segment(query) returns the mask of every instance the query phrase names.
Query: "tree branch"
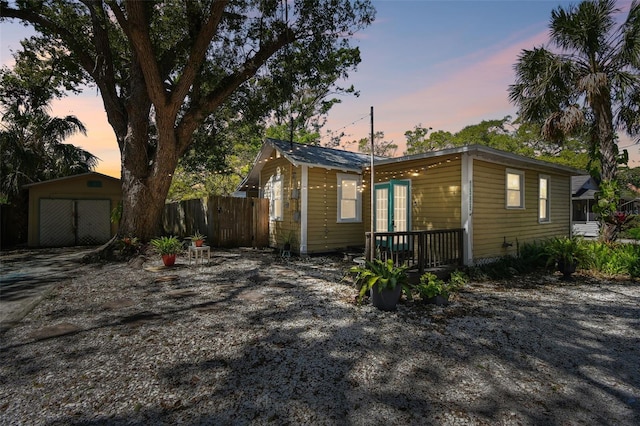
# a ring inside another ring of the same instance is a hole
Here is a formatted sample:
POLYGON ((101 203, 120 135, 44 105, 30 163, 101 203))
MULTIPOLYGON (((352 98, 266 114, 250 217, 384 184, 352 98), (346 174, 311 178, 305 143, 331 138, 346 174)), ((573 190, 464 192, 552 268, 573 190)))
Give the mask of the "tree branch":
POLYGON ((226 76, 217 84, 216 88, 203 99, 200 103, 192 105, 181 120, 176 130, 178 141, 178 154, 181 155, 185 152, 189 145, 191 136, 200 124, 205 116, 212 112, 226 100, 238 87, 256 74, 258 70, 273 54, 286 45, 296 40, 292 30, 288 28, 275 39, 268 43, 264 44, 254 56, 249 58, 233 73, 226 76))
POLYGON ((172 94, 170 103, 175 105, 176 112, 188 94, 191 87, 206 56, 208 48, 213 37, 217 32, 219 24, 223 15, 224 9, 229 1, 213 1, 210 7, 209 17, 206 23, 199 31, 185 67, 172 94))
POLYGON ((127 27, 120 23, 125 30, 129 41, 133 47, 141 64, 146 64, 145 66, 141 66, 149 96, 153 103, 158 108, 166 106, 168 99, 165 92, 160 70, 149 34, 149 24, 145 9, 147 6, 144 1, 126 0, 125 5, 129 19, 124 23, 127 27))
POLYGON ((95 79, 103 95, 103 100, 109 121, 117 132, 123 134, 126 132, 127 124, 127 115, 123 104, 117 93, 112 51, 107 29, 108 24, 103 5, 102 0, 81 0, 89 8, 94 35, 94 45, 96 49, 96 71, 95 79))
POLYGON ((87 52, 86 47, 78 43, 79 38, 64 27, 57 24, 38 13, 39 8, 16 9, 9 7, 4 1, 0 10, 0 18, 13 18, 25 21, 35 25, 38 25, 61 37, 67 45, 76 55, 82 67, 86 70, 88 74, 95 78, 93 71, 95 63, 94 59, 87 52))

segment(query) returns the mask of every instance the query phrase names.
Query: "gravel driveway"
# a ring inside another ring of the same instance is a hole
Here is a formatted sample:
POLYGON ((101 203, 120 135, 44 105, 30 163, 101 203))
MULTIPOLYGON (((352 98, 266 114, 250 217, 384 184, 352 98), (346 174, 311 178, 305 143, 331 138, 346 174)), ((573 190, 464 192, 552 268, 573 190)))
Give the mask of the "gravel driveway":
POLYGON ((473 283, 446 308, 403 303, 396 312, 387 313, 353 303, 356 290, 341 279, 350 264, 334 258, 285 261, 269 253, 250 250, 215 251, 210 265, 195 267, 180 259, 177 268, 166 269, 154 258, 144 263, 82 266, 73 280, 61 283, 23 320, 0 337, 0 424, 234 424, 402 425, 407 424, 640 425, 640 283, 580 277, 575 283, 563 283, 554 275, 519 278, 505 282, 473 283))

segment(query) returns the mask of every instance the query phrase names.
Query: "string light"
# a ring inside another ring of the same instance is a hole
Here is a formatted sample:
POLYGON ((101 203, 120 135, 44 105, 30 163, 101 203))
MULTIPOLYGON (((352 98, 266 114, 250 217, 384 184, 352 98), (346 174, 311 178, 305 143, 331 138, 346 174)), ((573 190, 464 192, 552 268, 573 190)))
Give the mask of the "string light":
POLYGON ((328 137, 331 138, 338 132, 348 127, 352 126, 361 121, 365 119, 370 117, 370 113, 367 113, 367 114, 357 119, 352 122, 345 125, 337 129, 326 135, 320 137, 321 141, 322 140, 328 137))

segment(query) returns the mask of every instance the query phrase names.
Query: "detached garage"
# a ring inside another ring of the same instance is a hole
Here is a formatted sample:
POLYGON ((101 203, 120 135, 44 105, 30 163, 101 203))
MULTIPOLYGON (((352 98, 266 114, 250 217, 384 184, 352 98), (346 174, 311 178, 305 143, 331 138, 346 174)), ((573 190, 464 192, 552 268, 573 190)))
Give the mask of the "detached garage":
POLYGON ((117 225, 110 222, 111 212, 121 200, 121 189, 120 180, 100 173, 88 173, 31 184, 25 186, 29 191, 29 209, 28 246, 58 246, 97 245, 107 242, 117 232, 117 225))

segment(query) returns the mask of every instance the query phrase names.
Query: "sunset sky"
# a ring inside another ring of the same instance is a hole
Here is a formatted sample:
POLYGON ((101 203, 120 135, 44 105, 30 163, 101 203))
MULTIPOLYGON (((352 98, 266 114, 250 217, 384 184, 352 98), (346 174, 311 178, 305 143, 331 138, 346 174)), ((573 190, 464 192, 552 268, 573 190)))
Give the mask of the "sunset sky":
MULTIPOLYGON (((369 107, 374 106, 374 126, 376 131, 383 131, 386 139, 399 145, 398 156, 405 150, 404 132, 418 124, 438 130, 456 132, 466 126, 488 119, 499 119, 509 115, 516 117, 516 108, 508 102, 508 86, 514 82, 513 66, 523 48, 530 49, 547 43, 551 11, 559 5, 565 6, 577 2, 557 1, 373 1, 378 12, 374 25, 357 34, 355 42, 361 48, 362 62, 346 84, 353 84, 360 93, 360 98, 347 97, 331 111, 325 130, 346 132, 345 142, 369 136, 370 129, 369 107)), ((54 103, 53 115, 75 114, 88 128, 88 137, 78 136, 69 140, 101 158, 97 171, 119 177, 119 154, 113 133, 107 122, 99 94, 94 88, 79 96, 69 97, 54 103)), ((9 49, 19 49, 19 41, 26 34, 23 26, 4 22, 2 26, 2 64, 12 64, 9 49)), ((640 167, 640 148, 627 138, 621 138, 619 146, 628 149, 631 159, 629 167, 640 167)), ((617 5, 626 17, 631 0, 618 0, 617 5)))

